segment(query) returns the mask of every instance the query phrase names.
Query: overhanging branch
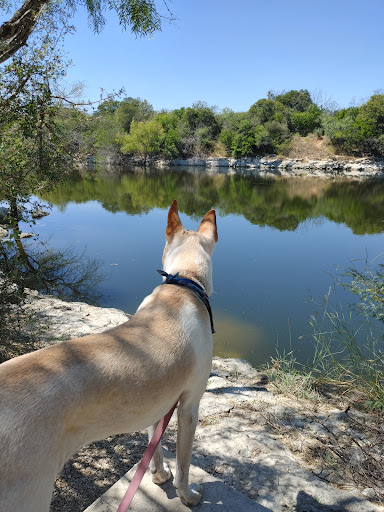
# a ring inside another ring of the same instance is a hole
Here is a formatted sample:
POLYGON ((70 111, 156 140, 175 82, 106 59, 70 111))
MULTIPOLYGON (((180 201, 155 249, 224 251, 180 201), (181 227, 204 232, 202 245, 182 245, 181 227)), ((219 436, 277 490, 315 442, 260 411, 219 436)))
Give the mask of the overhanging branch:
POLYGON ((0 64, 14 55, 16 51, 26 44, 28 38, 32 32, 36 24, 43 7, 50 0, 26 0, 19 10, 14 14, 10 20, 3 23, 0 27, 0 64))

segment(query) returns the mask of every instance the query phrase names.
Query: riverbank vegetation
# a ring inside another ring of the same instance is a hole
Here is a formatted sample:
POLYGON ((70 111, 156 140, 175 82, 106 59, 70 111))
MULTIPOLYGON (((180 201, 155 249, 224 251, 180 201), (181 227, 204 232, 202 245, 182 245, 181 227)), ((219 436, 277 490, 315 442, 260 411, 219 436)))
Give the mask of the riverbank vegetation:
POLYGON ((148 157, 157 156, 164 158, 182 158, 216 156, 240 158, 278 154, 284 156, 315 158, 329 158, 335 155, 384 157, 384 94, 376 93, 360 106, 338 109, 328 101, 314 100, 307 89, 276 93, 269 91, 267 97, 258 100, 245 112, 235 112, 229 108, 219 111, 203 102, 198 102, 189 107, 183 107, 173 110, 156 112, 146 100, 128 97, 120 101, 115 100, 102 103, 88 118, 88 130, 82 133, 83 148, 99 156, 109 154, 111 158, 126 155, 136 156, 146 161, 148 157))
POLYGON ((354 295, 348 311, 343 310, 340 306, 332 306, 330 299, 331 290, 321 302, 314 304, 317 311, 310 320, 313 330, 312 340, 314 347, 314 357, 308 365, 298 365, 294 353, 279 354, 273 359, 268 371, 276 386, 283 392, 293 394, 298 397, 319 400, 321 396, 377 412, 384 411, 384 338, 382 328, 384 320, 384 265, 371 263, 361 270, 355 267, 349 267, 337 282, 354 295))

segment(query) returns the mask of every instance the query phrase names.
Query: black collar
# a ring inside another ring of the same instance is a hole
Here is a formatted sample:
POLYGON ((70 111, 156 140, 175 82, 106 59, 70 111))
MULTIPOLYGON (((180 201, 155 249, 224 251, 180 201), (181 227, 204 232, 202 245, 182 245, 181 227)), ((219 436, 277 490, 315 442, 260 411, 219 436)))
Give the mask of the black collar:
POLYGON ((213 318, 208 296, 203 287, 199 284, 191 279, 180 277, 179 278, 178 273, 174 275, 169 274, 162 270, 158 270, 156 271, 166 279, 162 284, 172 284, 184 287, 189 289, 194 292, 207 308, 209 314, 211 326, 211 332, 215 333, 213 322, 213 318))

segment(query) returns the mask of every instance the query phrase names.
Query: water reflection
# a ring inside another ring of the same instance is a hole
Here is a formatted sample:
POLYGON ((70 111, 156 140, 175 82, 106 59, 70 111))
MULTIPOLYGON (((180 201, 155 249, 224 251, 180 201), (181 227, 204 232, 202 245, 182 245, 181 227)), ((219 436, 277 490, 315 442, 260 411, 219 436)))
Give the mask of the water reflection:
MULTIPOLYGON (((214 292, 211 303, 215 322, 214 350, 217 355, 243 357, 258 366, 276 355, 276 344, 281 352, 298 351, 300 361, 311 357, 311 327, 309 322, 314 306, 305 299, 310 295, 316 298, 327 294, 337 265, 344 268, 355 258, 365 259, 367 252, 372 259, 382 252, 384 223, 384 182, 310 179, 263 179, 249 172, 235 174, 206 172, 190 168, 186 170, 176 169, 131 169, 115 172, 101 171, 74 177, 71 183, 64 184, 53 193, 43 196, 56 206, 49 217, 38 223, 38 230, 42 237, 47 236, 56 247, 67 246, 86 248, 86 255, 105 261, 103 271, 107 278, 101 285, 101 305, 120 308, 132 314, 143 299, 159 282, 156 270, 161 264, 167 210, 173 198, 178 198, 183 223, 187 229, 196 229, 203 215, 213 206, 218 214, 219 241, 213 256, 214 278, 214 292)), ((348 312, 348 294, 340 287, 337 298, 348 312)))
POLYGON ((200 170, 158 169, 145 170, 140 168, 111 172, 87 173, 84 177, 74 176, 72 180, 44 197, 64 211, 69 202, 82 203, 93 200, 100 202, 105 210, 112 212, 123 211, 130 214, 146 213, 154 208, 167 208, 174 197, 178 199, 181 211, 194 218, 199 218, 209 209, 214 206, 224 215, 234 214, 241 215, 253 224, 272 227, 281 231, 296 230, 300 224, 309 219, 319 219, 323 217, 335 222, 345 224, 357 235, 380 233, 384 231, 384 184, 380 181, 323 180, 316 178, 262 179, 251 173, 231 174, 204 172, 200 170))
POLYGON ((214 354, 221 357, 244 358, 248 360, 260 359, 267 360, 271 352, 271 341, 269 335, 262 328, 251 323, 240 317, 235 316, 227 312, 215 311, 215 324, 219 327, 214 337, 214 354))

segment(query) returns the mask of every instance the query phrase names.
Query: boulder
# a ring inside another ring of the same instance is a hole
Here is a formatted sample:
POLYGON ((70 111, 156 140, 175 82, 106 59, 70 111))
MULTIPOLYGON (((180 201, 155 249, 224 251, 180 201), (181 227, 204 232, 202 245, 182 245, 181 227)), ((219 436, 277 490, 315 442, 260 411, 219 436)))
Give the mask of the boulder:
POLYGON ((49 213, 45 211, 38 207, 36 207, 32 210, 31 214, 32 218, 37 219, 41 218, 45 216, 49 215, 49 213))

